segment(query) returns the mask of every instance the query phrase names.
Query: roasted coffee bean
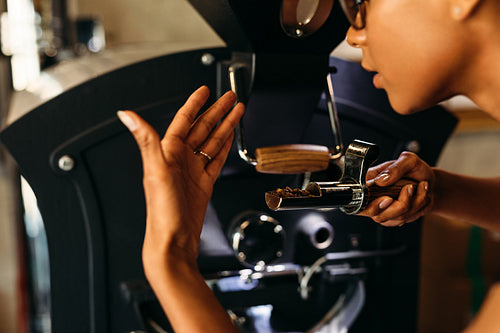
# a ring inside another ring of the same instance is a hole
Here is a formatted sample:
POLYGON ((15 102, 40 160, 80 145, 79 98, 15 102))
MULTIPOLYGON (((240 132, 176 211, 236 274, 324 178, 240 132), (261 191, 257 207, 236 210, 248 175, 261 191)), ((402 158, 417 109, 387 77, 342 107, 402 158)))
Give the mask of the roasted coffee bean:
POLYGON ((293 189, 287 186, 286 188, 279 188, 276 190, 270 192, 278 196, 283 198, 298 197, 304 197, 309 196, 311 195, 309 191, 296 188, 293 189))

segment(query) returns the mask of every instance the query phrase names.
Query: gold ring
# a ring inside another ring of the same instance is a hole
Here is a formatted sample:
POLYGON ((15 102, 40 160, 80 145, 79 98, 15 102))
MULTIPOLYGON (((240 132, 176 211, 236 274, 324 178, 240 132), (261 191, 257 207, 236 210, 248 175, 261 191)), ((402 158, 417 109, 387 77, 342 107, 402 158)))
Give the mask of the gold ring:
POLYGON ((203 151, 202 150, 198 150, 193 153, 198 154, 199 154, 205 157, 208 161, 209 163, 212 159, 212 157, 203 151))

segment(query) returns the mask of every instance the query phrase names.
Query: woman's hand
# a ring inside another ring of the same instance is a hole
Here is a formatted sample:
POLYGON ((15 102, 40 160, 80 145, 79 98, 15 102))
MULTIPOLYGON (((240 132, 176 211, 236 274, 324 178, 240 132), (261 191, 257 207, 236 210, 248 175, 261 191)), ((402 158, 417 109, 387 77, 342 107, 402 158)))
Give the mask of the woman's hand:
POLYGON ((147 274, 148 270, 147 261, 155 257, 161 259, 171 250, 183 252, 188 260, 195 260, 198 252, 198 248, 205 212, 212 193, 213 186, 227 157, 234 136, 233 131, 244 111, 243 104, 238 104, 233 108, 236 98, 234 93, 228 92, 199 117, 194 119, 209 97, 209 89, 204 86, 195 91, 178 111, 161 141, 153 128, 133 111, 120 111, 119 117, 132 133, 140 149, 143 163, 144 179, 143 177, 147 211, 146 233, 143 248, 143 259, 147 274), (219 125, 216 124, 232 109, 219 125))
POLYGON ((433 191, 435 183, 435 175, 433 169, 415 154, 408 152, 403 152, 397 160, 383 163, 369 169, 367 173, 367 184, 374 183, 381 187, 392 185, 402 178, 410 178, 419 182, 417 186, 413 185, 406 185, 401 191, 399 197, 395 200, 386 196, 380 197, 372 201, 359 215, 371 217, 374 221, 386 226, 400 226, 406 223, 414 221, 431 210, 434 202, 433 191))
POLYGON ((202 227, 207 206, 211 196, 214 184, 222 168, 234 138, 233 129, 238 123, 244 111, 243 104, 238 104, 233 108, 236 98, 234 93, 228 92, 197 119, 196 116, 208 99, 209 91, 207 87, 201 87, 189 97, 184 106, 180 108, 161 141, 154 129, 136 114, 130 111, 119 111, 118 116, 133 134, 141 153, 143 164, 143 176, 147 213, 146 230, 142 255, 145 274, 172 326, 176 332, 236 332, 236 328, 198 270, 196 260, 202 227))

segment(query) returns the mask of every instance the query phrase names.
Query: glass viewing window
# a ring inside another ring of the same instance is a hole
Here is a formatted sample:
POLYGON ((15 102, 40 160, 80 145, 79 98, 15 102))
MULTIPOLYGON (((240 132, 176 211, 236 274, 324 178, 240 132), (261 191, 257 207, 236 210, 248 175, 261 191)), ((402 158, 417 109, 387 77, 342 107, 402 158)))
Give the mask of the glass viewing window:
POLYGON ((283 0, 281 10, 281 24, 285 32, 290 36, 298 38, 307 36, 319 30, 328 18, 333 7, 334 0, 283 0))

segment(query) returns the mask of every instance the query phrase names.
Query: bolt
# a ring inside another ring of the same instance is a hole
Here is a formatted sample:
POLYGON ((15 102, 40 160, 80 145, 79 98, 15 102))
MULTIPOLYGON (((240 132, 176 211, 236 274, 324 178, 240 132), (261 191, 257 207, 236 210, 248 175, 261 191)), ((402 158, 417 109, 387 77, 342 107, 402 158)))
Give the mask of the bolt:
POLYGON ((208 53, 206 53, 202 55, 201 59, 201 63, 206 66, 210 66, 215 62, 215 58, 212 54, 208 53))
POLYGON ((355 235, 351 235, 350 239, 351 245, 354 249, 355 248, 359 247, 359 238, 355 235))
POLYGON ((70 171, 74 168, 75 164, 75 163, 74 159, 70 156, 69 155, 65 155, 61 157, 60 157, 58 161, 58 166, 62 171, 66 171, 66 172, 70 171))

